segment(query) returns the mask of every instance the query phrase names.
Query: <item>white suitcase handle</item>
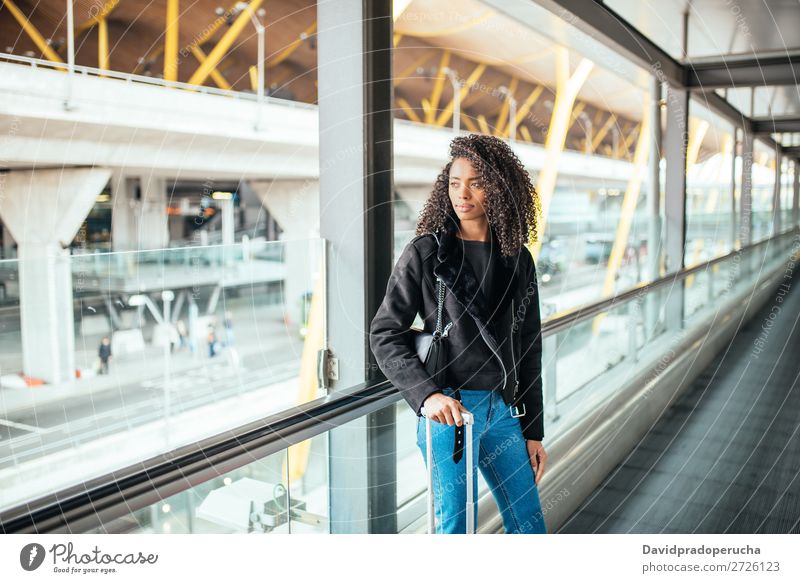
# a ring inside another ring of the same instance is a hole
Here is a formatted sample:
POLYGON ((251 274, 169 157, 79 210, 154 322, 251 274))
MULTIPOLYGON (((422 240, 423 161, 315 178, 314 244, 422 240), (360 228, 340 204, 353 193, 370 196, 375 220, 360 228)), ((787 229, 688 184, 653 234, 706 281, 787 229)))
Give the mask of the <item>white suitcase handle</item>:
MULTIPOLYGON (((466 489, 466 533, 471 535, 475 533, 473 492, 472 481, 473 468, 472 457, 472 439, 473 417, 471 413, 461 411, 461 415, 465 426, 465 439, 466 489)), ((424 406, 420 410, 426 421, 426 444, 427 474, 427 512, 428 534, 435 534, 434 509, 434 500, 432 483, 433 479, 432 447, 431 426, 432 421, 427 417, 424 406)))

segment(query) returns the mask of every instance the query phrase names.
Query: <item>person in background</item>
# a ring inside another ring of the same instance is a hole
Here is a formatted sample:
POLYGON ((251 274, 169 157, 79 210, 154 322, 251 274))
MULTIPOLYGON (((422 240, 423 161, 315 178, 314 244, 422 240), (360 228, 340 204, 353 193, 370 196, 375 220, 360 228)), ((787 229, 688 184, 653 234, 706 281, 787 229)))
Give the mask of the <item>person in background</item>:
POLYGON ((217 345, 217 340, 215 328, 213 325, 209 325, 207 337, 209 356, 211 358, 215 357, 216 353, 217 345))
POLYGON ((188 332, 185 324, 183 320, 179 319, 176 324, 176 326, 179 338, 179 344, 178 349, 180 350, 188 346, 188 332))
POLYGON ((111 350, 110 339, 107 337, 103 337, 98 351, 98 355, 100 360, 100 374, 109 374, 109 362, 112 355, 111 350))
POLYGON ((225 342, 225 346, 233 346, 234 342, 234 337, 232 315, 232 311, 226 311, 224 318, 224 324, 226 337, 225 342))

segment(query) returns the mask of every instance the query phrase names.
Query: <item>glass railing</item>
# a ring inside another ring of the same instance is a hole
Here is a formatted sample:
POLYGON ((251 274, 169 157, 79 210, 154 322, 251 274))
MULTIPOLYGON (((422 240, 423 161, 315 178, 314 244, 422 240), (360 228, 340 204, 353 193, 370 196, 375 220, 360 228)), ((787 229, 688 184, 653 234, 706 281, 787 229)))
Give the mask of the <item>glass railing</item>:
POLYGON ((649 284, 643 284, 607 301, 608 309, 597 311, 597 304, 585 306, 565 314, 557 314, 544 324, 555 325, 556 330, 544 337, 543 378, 545 393, 545 416, 550 436, 557 435, 561 428, 572 424, 610 398, 624 381, 672 350, 676 339, 701 326, 712 327, 726 315, 722 308, 752 289, 754 282, 779 267, 787 258, 792 249, 796 252, 800 246, 800 238, 784 235, 688 268, 681 277, 670 276, 649 284), (585 316, 565 327, 562 322, 578 312, 585 316))
MULTIPOLYGON (((384 381, 334 393, 290 410, 290 414, 277 414, 181 450, 168 457, 174 467, 163 469, 180 479, 167 496, 155 497, 154 502, 130 506, 135 510, 103 512, 102 522, 79 532, 198 533, 223 532, 293 533, 306 532, 326 533, 332 530, 329 508, 346 506, 349 500, 384 495, 380 488, 369 488, 368 495, 332 484, 330 473, 331 464, 347 463, 349 468, 362 468, 371 461, 352 451, 333 451, 331 431, 357 434, 364 431, 366 414, 394 413, 396 476, 388 490, 396 492, 395 514, 385 517, 399 533, 424 530, 425 466, 415 440, 415 417, 395 389, 384 381)), ((543 359, 547 434, 550 443, 582 417, 607 403, 633 372, 658 369, 659 360, 675 348, 675 338, 710 328, 769 275, 778 273, 789 259, 800 253, 800 234, 794 231, 635 288, 608 299, 555 315, 543 323, 544 351, 543 359)), ((158 458, 147 475, 135 467, 124 482, 133 489, 138 479, 146 487, 151 474, 168 463, 158 458)), ((480 503, 491 501, 483 476, 478 473, 480 503)), ((82 491, 62 498, 80 507, 82 491)), ((112 494, 125 501, 126 491, 112 494)), ((92 491, 101 492, 100 482, 92 491)))
POLYGON ((0 416, 0 509, 10 506, 227 430, 321 396, 316 377, 316 353, 323 345, 324 295, 322 238, 279 242, 247 241, 238 244, 131 252, 79 254, 49 258, 0 261, 0 416), (48 300, 31 288, 44 285, 34 277, 50 273, 61 279, 48 300), (49 329, 39 329, 36 311, 55 315, 46 319, 49 329), (31 287, 26 286, 25 273, 34 270, 31 287))

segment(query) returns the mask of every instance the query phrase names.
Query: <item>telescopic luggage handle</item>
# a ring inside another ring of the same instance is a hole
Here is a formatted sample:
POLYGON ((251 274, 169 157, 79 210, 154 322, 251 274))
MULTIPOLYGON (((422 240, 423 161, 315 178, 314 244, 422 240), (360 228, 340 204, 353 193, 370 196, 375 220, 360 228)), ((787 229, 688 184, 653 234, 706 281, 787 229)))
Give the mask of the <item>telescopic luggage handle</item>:
MULTIPOLYGON (((473 466, 472 459, 472 431, 474 418, 471 413, 462 411, 461 415, 465 426, 465 447, 466 453, 465 457, 466 471, 466 533, 471 535, 475 533, 473 492, 472 483, 473 466)), ((434 511, 434 499, 432 486, 433 470, 431 424, 432 422, 427 416, 423 406, 420 413, 426 418, 426 444, 427 474, 427 512, 428 534, 435 534, 434 511)))

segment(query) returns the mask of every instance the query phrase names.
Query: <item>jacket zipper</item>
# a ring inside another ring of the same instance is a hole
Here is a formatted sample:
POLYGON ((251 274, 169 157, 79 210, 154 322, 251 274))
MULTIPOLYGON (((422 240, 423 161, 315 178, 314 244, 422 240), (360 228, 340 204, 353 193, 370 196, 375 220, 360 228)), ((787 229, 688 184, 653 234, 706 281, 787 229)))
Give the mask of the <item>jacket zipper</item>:
POLYGON ((503 385, 501 391, 504 391, 507 383, 506 381, 507 371, 502 360, 501 356, 497 354, 489 342, 484 335, 482 327, 481 330, 481 335, 484 340, 489 348, 498 359, 501 365, 503 372, 503 381, 504 379, 503 385))
POLYGON ((512 399, 512 405, 518 391, 519 384, 518 375, 515 359, 514 347, 513 343, 515 318, 514 300, 512 297, 512 324, 510 333, 511 343, 512 366, 514 370, 515 381, 515 385, 514 392, 512 399))

